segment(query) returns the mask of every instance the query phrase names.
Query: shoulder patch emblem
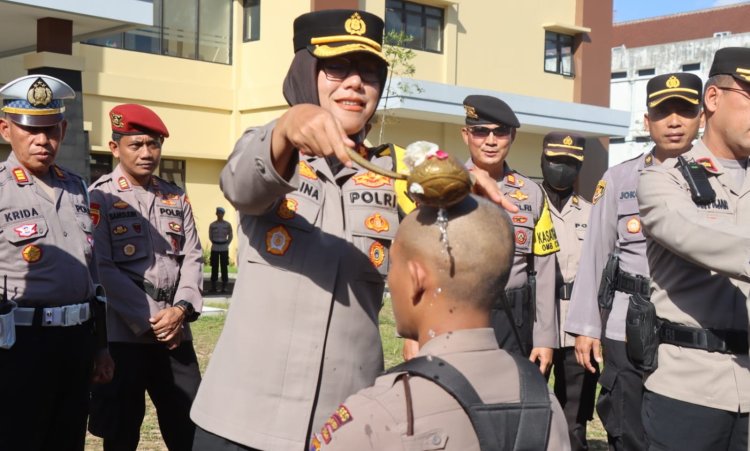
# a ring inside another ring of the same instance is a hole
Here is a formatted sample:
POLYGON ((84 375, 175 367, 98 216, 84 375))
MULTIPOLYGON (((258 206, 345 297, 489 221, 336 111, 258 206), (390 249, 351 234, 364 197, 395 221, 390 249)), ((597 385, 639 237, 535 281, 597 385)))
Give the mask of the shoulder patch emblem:
POLYGON ((91 202, 93 203, 90 203, 89 214, 93 224, 95 227, 98 226, 101 217, 100 212, 100 204, 91 202))
POLYGON ((572 203, 574 206, 578 206, 579 204, 579 199, 577 195, 574 195, 572 198, 572 203))
POLYGON ((17 167, 12 170, 13 176, 16 182, 22 184, 29 183, 29 179, 26 173, 21 167, 17 167))
POLYGON ((594 193, 592 199, 592 204, 596 204, 601 198, 604 194, 606 185, 606 181, 602 180, 600 180, 597 185, 594 193))
POLYGON ((385 176, 380 175, 370 171, 356 175, 352 179, 356 185, 363 185, 368 187, 375 188, 383 186, 390 186, 393 180, 385 176))
POLYGON ((711 158, 705 157, 704 158, 700 158, 695 160, 696 163, 701 165, 706 168, 706 170, 712 173, 716 173, 719 171, 718 170, 711 158))
POLYGON ((125 244, 122 248, 123 254, 126 256, 131 256, 135 254, 136 250, 136 246, 132 244, 128 243, 130 244, 125 244))
POLYGON ((127 190, 131 187, 130 186, 127 180, 124 176, 122 176, 118 179, 117 183, 121 190, 127 190))
POLYGON ((115 235, 121 235, 127 232, 128 230, 128 228, 126 226, 122 225, 117 225, 117 226, 113 228, 112 233, 115 235))
POLYGON ((374 213, 364 220, 365 225, 368 229, 372 230, 378 233, 390 230, 389 222, 379 213, 374 213))
POLYGON ((266 231, 266 240, 267 252, 274 255, 281 256, 285 255, 292 241, 292 238, 287 229, 282 225, 278 225, 266 231))
POLYGON ((279 217, 283 219, 290 219, 294 218, 298 209, 298 201, 294 199, 288 198, 284 198, 280 203, 278 207, 276 212, 279 217))
POLYGON ((641 223, 638 217, 633 217, 627 221, 626 227, 628 232, 632 234, 635 234, 641 231, 641 223))
POLYGON ((520 190, 516 188, 516 191, 510 194, 510 197, 514 198, 520 201, 521 201, 525 200, 529 198, 529 196, 525 194, 520 190))
POLYGON ((119 209, 123 209, 128 208, 129 204, 125 201, 121 200, 114 202, 112 206, 115 208, 119 209))
POLYGON ((42 249, 38 246, 30 244, 23 248, 22 252, 22 257, 26 262, 30 263, 34 263, 38 261, 42 258, 42 253, 43 255, 42 249))
POLYGON ((318 180, 318 176, 309 164, 303 161, 300 161, 298 167, 299 165, 299 172, 300 176, 310 179, 314 180, 318 180))
POLYGON ((19 237, 23 238, 27 238, 37 234, 38 229, 37 224, 24 224, 19 226, 18 226, 13 229, 19 237))
POLYGON ((379 268, 383 263, 385 259, 385 249, 382 243, 376 241, 371 244, 369 251, 369 256, 370 260, 376 268, 379 268))

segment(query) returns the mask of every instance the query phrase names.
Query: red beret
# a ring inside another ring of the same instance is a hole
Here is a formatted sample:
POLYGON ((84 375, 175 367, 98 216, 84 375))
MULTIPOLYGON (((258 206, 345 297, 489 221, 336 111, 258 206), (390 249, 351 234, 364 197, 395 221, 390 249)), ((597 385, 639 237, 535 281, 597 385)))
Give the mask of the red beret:
POLYGON ((155 112, 141 105, 135 104, 123 104, 115 107, 109 113, 113 132, 125 135, 150 134, 154 134, 165 137, 170 136, 167 128, 163 122, 155 112))

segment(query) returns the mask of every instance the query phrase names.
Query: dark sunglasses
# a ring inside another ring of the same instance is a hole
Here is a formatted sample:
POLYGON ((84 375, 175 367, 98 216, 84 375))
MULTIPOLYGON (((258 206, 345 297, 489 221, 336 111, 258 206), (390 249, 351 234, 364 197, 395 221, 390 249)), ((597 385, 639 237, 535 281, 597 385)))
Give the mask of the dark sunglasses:
POLYGON ((467 127, 470 134, 474 137, 483 139, 488 137, 491 133, 497 138, 504 137, 510 135, 512 127, 502 124, 497 127, 492 129, 482 126, 477 126, 467 127))
POLYGON ((327 79, 333 81, 343 81, 355 70, 363 81, 367 83, 379 83, 384 75, 384 65, 374 59, 366 58, 354 60, 342 57, 337 57, 333 58, 320 59, 320 67, 325 74, 327 79))

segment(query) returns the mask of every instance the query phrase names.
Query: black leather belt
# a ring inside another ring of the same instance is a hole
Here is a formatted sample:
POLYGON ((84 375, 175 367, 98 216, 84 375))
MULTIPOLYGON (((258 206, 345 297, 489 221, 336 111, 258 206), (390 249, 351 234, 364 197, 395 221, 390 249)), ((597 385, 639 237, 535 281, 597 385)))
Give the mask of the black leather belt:
POLYGON ((137 286, 153 299, 158 302, 163 302, 172 305, 174 297, 176 293, 176 288, 164 289, 154 287, 153 283, 145 279, 139 280, 135 279, 131 279, 137 286))
POLYGON ((734 354, 748 354, 748 332, 743 330, 707 329, 692 327, 668 322, 664 321, 659 328, 659 333, 660 343, 705 350, 709 352, 716 352, 734 354))
POLYGON ((570 300, 571 298, 572 291, 574 282, 572 281, 570 282, 561 284, 558 289, 558 295, 559 299, 564 300, 570 300))
POLYGON ((639 275, 634 275, 620 270, 618 273, 615 284, 615 290, 623 292, 632 295, 639 294, 645 297, 650 297, 650 278, 639 275))

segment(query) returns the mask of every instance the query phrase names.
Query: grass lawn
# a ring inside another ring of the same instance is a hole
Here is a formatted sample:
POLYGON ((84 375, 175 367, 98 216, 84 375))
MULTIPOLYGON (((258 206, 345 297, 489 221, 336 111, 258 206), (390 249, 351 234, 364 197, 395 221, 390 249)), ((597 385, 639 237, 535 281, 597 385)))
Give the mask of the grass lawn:
MULTIPOLYGON (((191 325, 194 338, 194 345, 201 369, 203 373, 224 324, 224 315, 201 316, 196 322, 191 325)), ((380 326, 386 369, 401 362, 401 339, 396 337, 395 326, 390 300, 387 299, 380 315, 380 326)), ((147 397, 146 415, 141 430, 141 438, 138 451, 166 451, 166 447, 163 442, 159 430, 153 405, 147 397)), ((589 448, 593 451, 607 451, 606 434, 599 420, 595 417, 594 421, 590 422, 588 428, 589 448)), ((102 441, 88 434, 85 450, 90 451, 98 451, 102 449, 102 441)))

